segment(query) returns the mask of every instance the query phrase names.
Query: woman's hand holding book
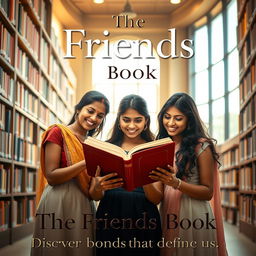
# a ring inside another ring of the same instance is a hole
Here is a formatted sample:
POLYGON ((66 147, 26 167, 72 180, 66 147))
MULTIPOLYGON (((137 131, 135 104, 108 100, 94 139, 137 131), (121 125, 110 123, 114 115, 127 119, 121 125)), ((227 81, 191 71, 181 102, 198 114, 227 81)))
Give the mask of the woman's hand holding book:
POLYGON ((96 173, 94 178, 95 182, 95 190, 98 191, 105 191, 121 187, 123 186, 123 179, 116 176, 119 174, 115 173, 111 173, 104 176, 100 176, 100 172, 101 170, 99 166, 98 166, 96 170, 96 173))
POLYGON ((165 184, 171 186, 175 189, 179 189, 181 181, 180 179, 176 177, 175 171, 173 167, 169 165, 168 166, 169 170, 168 170, 161 168, 157 167, 155 171, 154 169, 150 174, 149 177, 154 180, 159 181, 160 181, 165 184))

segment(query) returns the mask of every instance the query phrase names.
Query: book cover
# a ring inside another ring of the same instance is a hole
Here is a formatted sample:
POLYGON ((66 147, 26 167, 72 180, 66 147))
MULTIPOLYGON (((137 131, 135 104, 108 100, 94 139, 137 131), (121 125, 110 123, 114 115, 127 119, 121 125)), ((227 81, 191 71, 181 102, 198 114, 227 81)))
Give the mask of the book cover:
POLYGON ((168 138, 142 144, 134 148, 128 153, 119 147, 106 142, 102 142, 92 138, 88 138, 83 145, 84 152, 87 169, 88 174, 93 177, 95 176, 97 166, 100 166, 102 176, 111 173, 116 172, 120 178, 123 178, 124 184, 124 188, 129 191, 131 191, 138 187, 140 187, 154 182, 156 182, 149 177, 150 172, 158 167, 165 168, 169 165, 173 166, 174 150, 175 144, 168 138))

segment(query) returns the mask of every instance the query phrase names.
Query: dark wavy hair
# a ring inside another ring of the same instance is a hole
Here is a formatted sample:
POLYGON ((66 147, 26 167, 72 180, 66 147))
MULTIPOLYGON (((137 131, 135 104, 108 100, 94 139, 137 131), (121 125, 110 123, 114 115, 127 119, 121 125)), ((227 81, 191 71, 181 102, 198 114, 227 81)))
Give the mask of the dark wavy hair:
POLYGON ((119 127, 120 116, 124 113, 130 108, 136 110, 137 112, 145 117, 147 122, 147 126, 145 130, 143 130, 141 134, 141 138, 148 142, 154 140, 154 136, 152 132, 150 130, 150 118, 147 107, 146 101, 141 97, 137 95, 131 94, 132 95, 125 96, 121 101, 119 105, 117 116, 109 139, 107 141, 111 143, 116 145, 121 146, 123 139, 123 133, 121 129, 119 127))
POLYGON ((103 120, 99 126, 98 128, 93 129, 88 132, 88 136, 95 136, 99 134, 102 130, 105 122, 106 116, 109 112, 109 102, 105 95, 97 91, 90 91, 86 93, 83 96, 80 101, 75 107, 74 113, 69 123, 67 124, 69 125, 75 122, 76 118, 77 111, 82 109, 85 106, 97 101, 98 102, 102 102, 105 106, 105 115, 103 120))
POLYGON ((218 163, 219 156, 215 149, 216 140, 210 137, 206 131, 206 128, 199 115, 198 110, 194 101, 188 94, 184 93, 176 93, 168 99, 160 111, 158 115, 158 119, 159 131, 157 135, 157 139, 168 137, 170 137, 167 132, 163 124, 163 119, 164 115, 169 108, 173 106, 175 107, 187 117, 187 126, 185 130, 181 133, 182 139, 179 150, 176 153, 176 165, 178 170, 176 176, 180 178, 184 176, 189 177, 192 173, 193 168, 196 164, 196 158, 197 158, 195 150, 196 146, 200 143, 200 139, 202 139, 210 144, 210 149, 211 149, 214 160, 218 163))

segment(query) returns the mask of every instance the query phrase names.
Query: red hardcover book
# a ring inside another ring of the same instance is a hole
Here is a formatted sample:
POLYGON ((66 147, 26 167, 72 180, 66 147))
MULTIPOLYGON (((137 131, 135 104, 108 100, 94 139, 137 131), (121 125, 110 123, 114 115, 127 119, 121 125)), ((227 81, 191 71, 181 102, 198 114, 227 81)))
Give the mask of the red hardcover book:
POLYGON ((100 166, 102 175, 114 172, 118 173, 118 176, 123 178, 124 184, 124 188, 129 191, 147 184, 155 182, 155 181, 149 178, 149 173, 157 167, 166 168, 168 164, 173 165, 175 147, 175 143, 170 138, 166 138, 138 145, 131 150, 128 153, 118 146, 89 137, 84 143, 83 146, 87 169, 87 171, 90 176, 94 176, 98 165, 100 166))

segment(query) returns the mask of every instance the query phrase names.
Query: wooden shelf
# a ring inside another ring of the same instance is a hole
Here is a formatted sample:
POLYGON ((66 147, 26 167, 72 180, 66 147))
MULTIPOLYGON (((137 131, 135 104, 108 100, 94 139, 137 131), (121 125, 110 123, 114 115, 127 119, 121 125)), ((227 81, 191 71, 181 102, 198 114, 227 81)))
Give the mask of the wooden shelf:
POLYGON ((9 244, 9 242, 11 239, 11 230, 9 227, 8 229, 0 232, 0 248, 8 244, 9 244))
POLYGON ((233 169, 239 169, 240 166, 237 164, 233 165, 230 165, 232 166, 222 168, 218 171, 223 172, 229 171, 233 169))
POLYGON ((1 156, 0 161, 2 163, 12 164, 13 161, 10 159, 2 158, 1 156))
POLYGON ((17 192, 13 193, 13 196, 16 197, 33 196, 37 195, 36 194, 36 192, 17 192))
POLYGON ((9 198, 13 195, 9 194, 0 194, 0 199, 5 198, 9 198))
POLYGON ((240 194, 251 195, 256 195, 256 190, 240 190, 240 192, 239 190, 240 194))
POLYGON ((253 158, 242 160, 241 159, 240 166, 240 167, 246 165, 250 164, 255 161, 256 161, 256 157, 253 157, 253 158))
POLYGON ((239 231, 246 235, 249 238, 255 242, 256 242, 256 227, 252 224, 247 223, 247 222, 240 220, 239 223, 239 231))
MULTIPOLYGON (((73 72, 69 70, 58 54, 53 43, 50 38, 51 34, 52 4, 52 0, 39 0, 40 4, 44 1, 47 10, 40 9, 40 13, 37 13, 32 4, 32 0, 11 0, 6 3, 15 8, 11 10, 14 15, 14 22, 10 21, 8 16, 3 9, 0 8, 0 17, 2 26, 8 30, 6 38, 2 37, 2 29, 0 35, 2 43, 0 47, 4 47, 8 42, 9 33, 12 41, 9 55, 8 48, 3 48, 12 59, 11 64, 4 54, 0 55, 0 66, 7 75, 8 79, 10 75, 14 85, 12 93, 7 96, 13 95, 13 100, 9 102, 8 97, 0 96, 1 111, 3 110, 8 121, 7 125, 2 121, 1 128, 5 137, 7 142, 2 155, 11 155, 10 159, 0 157, 0 162, 3 166, 3 169, 9 171, 11 175, 6 175, 9 179, 11 193, 5 194, 0 194, 0 200, 3 204, 11 213, 8 220, 10 227, 4 231, 0 231, 0 247, 14 242, 27 235, 32 234, 33 223, 24 223, 13 227, 14 217, 13 211, 17 210, 17 214, 25 214, 19 212, 19 204, 23 204, 26 212, 26 203, 33 203, 37 192, 14 192, 17 185, 15 179, 15 175, 22 175, 22 181, 21 185, 22 189, 29 187, 30 191, 32 186, 27 181, 27 175, 32 175, 33 179, 38 170, 40 139, 39 135, 43 130, 47 129, 47 125, 40 120, 44 118, 40 111, 40 104, 44 105, 46 118, 51 118, 52 113, 60 122, 64 122, 66 117, 62 112, 70 114, 73 112, 71 101, 66 102, 66 88, 75 96, 75 90, 76 86, 68 76, 73 72), (56 61, 54 64, 58 65, 56 69, 61 71, 60 76, 67 80, 65 90, 60 89, 62 84, 56 86, 52 73, 52 61, 53 55, 56 61), (25 23, 27 29, 36 30, 38 41, 32 39, 20 29, 21 20, 25 17, 26 13, 30 22, 25 23), (34 106, 35 100, 38 109, 34 111, 26 111, 29 107, 34 106), (20 4, 24 12, 24 17, 18 18, 20 4), (26 152, 28 147, 36 155, 36 159, 26 152), (60 103, 61 107, 59 112, 52 106, 60 103), (53 98, 54 102, 49 102, 52 91, 56 93, 53 98), (49 86, 48 91, 44 88, 45 84, 42 78, 44 78, 49 86), (44 39, 47 44, 45 50, 42 46, 44 39), (22 58, 18 60, 19 54, 26 54, 22 58), (25 159, 25 162, 17 161, 14 159, 25 159), (48 95, 47 101, 42 94, 48 95), (44 52, 47 52, 47 58, 45 58, 44 52), (23 70, 21 73, 17 66, 23 70), (16 149, 20 146, 23 149, 16 149), (29 68, 31 64, 34 68, 29 68), (21 86, 17 86, 17 81, 21 86), (13 145, 10 150, 9 145, 13 145)), ((9 88, 6 83, 3 88, 9 88)))
POLYGON ((223 186, 219 187, 222 189, 226 189, 230 190, 231 189, 235 190, 239 189, 239 186, 237 185, 231 185, 229 186, 223 186))
POLYGON ((231 206, 226 204, 222 204, 222 208, 223 207, 231 209, 238 210, 238 206, 231 206))

